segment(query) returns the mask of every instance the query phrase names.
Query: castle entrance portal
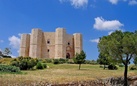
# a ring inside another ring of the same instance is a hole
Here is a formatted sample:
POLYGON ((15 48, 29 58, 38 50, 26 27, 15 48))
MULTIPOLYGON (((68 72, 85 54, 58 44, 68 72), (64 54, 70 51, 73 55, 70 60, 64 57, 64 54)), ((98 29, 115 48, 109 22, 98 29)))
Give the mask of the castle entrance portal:
POLYGON ((66 59, 70 59, 70 54, 68 52, 66 55, 66 59))

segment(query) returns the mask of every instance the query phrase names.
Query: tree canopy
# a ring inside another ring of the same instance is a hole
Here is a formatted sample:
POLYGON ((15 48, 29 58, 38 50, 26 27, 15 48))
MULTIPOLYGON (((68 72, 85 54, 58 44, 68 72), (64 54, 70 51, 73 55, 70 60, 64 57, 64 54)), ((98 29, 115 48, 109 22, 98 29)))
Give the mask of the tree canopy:
POLYGON ((119 60, 125 65, 124 80, 125 83, 124 86, 127 86, 128 82, 127 84, 127 73, 128 65, 130 62, 131 58, 133 58, 137 56, 137 31, 133 32, 128 32, 116 31, 114 32, 110 35, 101 37, 99 41, 98 46, 99 52, 110 58, 119 60))

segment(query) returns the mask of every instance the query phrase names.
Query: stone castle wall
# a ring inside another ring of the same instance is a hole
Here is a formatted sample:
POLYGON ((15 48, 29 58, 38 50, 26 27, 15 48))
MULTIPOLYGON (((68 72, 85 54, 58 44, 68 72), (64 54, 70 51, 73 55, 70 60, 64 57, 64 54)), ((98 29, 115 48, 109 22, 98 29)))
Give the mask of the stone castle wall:
POLYGON ((20 56, 29 56, 29 52, 30 42, 30 35, 28 34, 22 34, 21 36, 21 40, 20 44, 21 42, 20 51, 20 56))
POLYGON ((22 34, 21 39, 20 52, 20 56, 29 56, 35 58, 69 58, 67 57, 71 58, 75 56, 74 55, 77 53, 81 53, 80 52, 82 49, 82 35, 79 33, 78 33, 71 35, 67 34, 65 29, 61 28, 57 28, 55 32, 41 32, 43 31, 37 28, 33 29, 32 30, 31 35, 27 34, 22 34))

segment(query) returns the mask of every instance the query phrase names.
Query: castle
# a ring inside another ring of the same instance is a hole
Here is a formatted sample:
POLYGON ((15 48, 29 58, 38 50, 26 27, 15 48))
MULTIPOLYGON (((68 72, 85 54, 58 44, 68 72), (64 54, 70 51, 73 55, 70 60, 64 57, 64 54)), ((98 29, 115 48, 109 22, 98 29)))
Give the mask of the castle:
POLYGON ((76 33, 72 35, 67 34, 65 29, 61 28, 57 28, 55 32, 44 32, 41 30, 37 28, 36 28, 32 29, 32 30, 31 34, 22 34, 21 37, 21 42, 19 56, 27 57, 27 56, 35 58, 52 58, 56 59, 61 58, 65 58, 63 59, 67 58, 69 59, 74 57, 76 53, 80 53, 82 49, 82 34, 78 33, 76 33))

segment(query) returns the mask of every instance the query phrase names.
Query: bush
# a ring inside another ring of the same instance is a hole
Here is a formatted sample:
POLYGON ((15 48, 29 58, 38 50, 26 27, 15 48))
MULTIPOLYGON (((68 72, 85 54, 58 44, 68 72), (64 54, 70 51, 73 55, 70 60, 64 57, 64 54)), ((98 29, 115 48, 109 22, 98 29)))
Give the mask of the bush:
POLYGON ((137 66, 135 65, 133 65, 128 68, 131 70, 137 70, 137 66))
POLYGON ((124 67, 124 65, 122 64, 117 65, 120 67, 124 67))
POLYGON ((54 64, 59 64, 59 60, 58 59, 54 59, 54 64))
POLYGON ((36 59, 34 59, 30 57, 19 57, 16 59, 14 59, 11 63, 12 67, 13 66, 19 67, 21 70, 25 70, 32 69, 38 62, 38 60, 36 59))
POLYGON ((117 70, 118 68, 116 65, 112 64, 111 63, 108 67, 109 70, 117 70))
POLYGON ((45 63, 42 64, 44 68, 47 68, 47 64, 45 63))
POLYGON ((52 63, 52 59, 45 59, 45 63, 52 63))
POLYGON ((3 72, 20 72, 20 69, 18 67, 7 65, 0 65, 0 71, 3 72))
POLYGON ((70 64, 74 64, 74 60, 72 59, 68 59, 67 63, 70 64))
POLYGON ((60 58, 59 61, 60 64, 66 63, 66 59, 60 58))
POLYGON ((37 69, 44 69, 44 67, 42 63, 40 62, 38 62, 36 66, 37 69))

